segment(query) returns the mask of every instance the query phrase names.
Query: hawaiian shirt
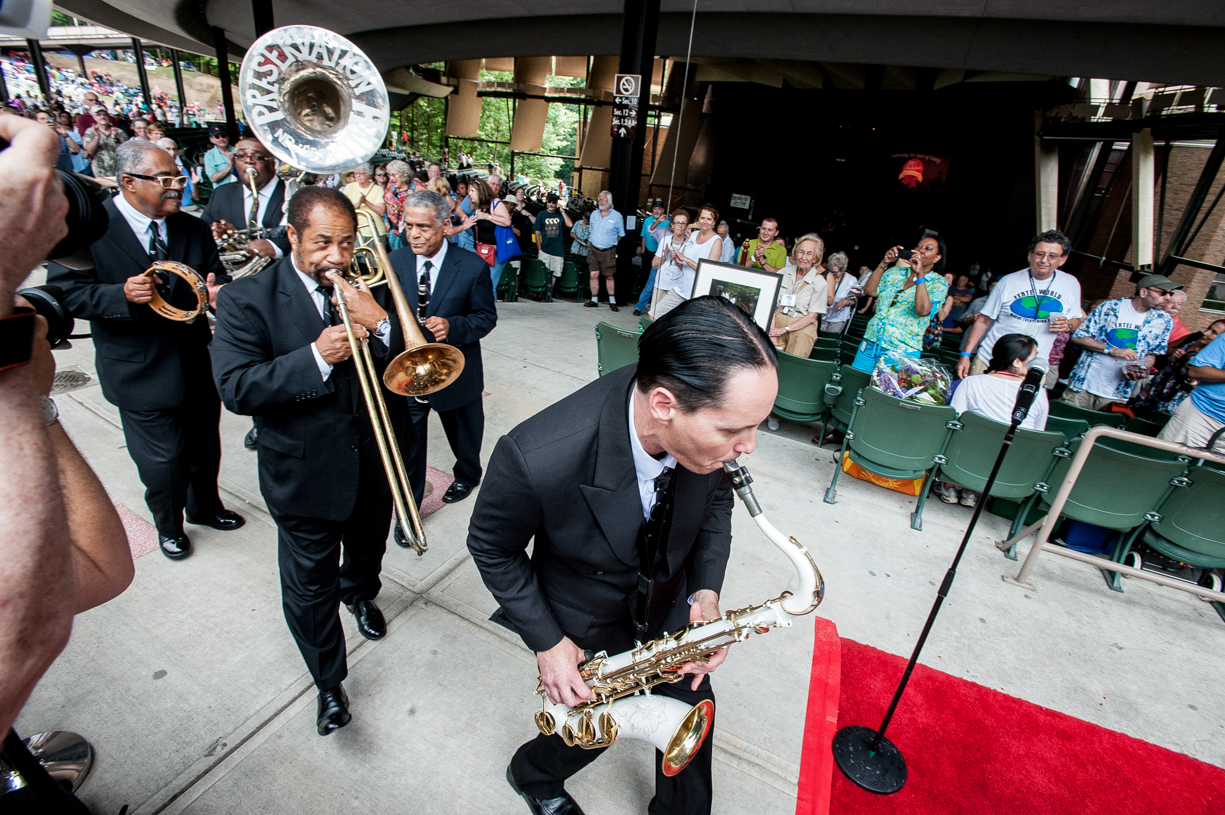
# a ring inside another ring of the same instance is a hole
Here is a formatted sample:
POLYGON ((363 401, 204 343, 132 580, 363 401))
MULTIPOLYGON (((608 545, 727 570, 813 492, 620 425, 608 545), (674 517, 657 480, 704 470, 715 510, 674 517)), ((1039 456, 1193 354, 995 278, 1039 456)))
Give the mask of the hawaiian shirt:
POLYGON ((864 339, 876 343, 886 349, 907 349, 913 351, 922 351, 924 334, 932 320, 932 315, 940 310, 947 296, 949 284, 943 277, 931 271, 923 278, 932 306, 932 313, 925 316, 918 315, 914 307, 917 285, 902 289, 910 273, 910 268, 906 266, 895 266, 884 273, 878 287, 877 312, 870 322, 865 332, 864 339))
POLYGON ((384 199, 386 207, 385 213, 392 231, 398 231, 403 215, 405 202, 411 190, 407 187, 401 189, 388 184, 384 194, 384 199))
MULTIPOLYGON (((1090 338, 1114 347, 1131 348, 1142 358, 1164 353, 1173 327, 1172 319, 1167 312, 1157 309, 1151 309, 1147 312, 1143 323, 1138 331, 1123 329, 1116 332, 1116 323, 1121 302, 1132 298, 1122 298, 1104 302, 1090 313, 1072 336, 1076 338, 1090 338)), ((1093 363, 1101 355, 1085 348, 1068 379, 1068 389, 1079 393, 1084 390, 1085 380, 1093 363)), ((1128 401, 1137 382, 1123 378, 1118 384, 1114 396, 1123 401, 1128 401)))
POLYGON ((586 257, 588 254, 588 247, 586 242, 589 236, 590 229, 582 219, 575 224, 570 233, 575 240, 572 246, 572 253, 578 256, 586 257))

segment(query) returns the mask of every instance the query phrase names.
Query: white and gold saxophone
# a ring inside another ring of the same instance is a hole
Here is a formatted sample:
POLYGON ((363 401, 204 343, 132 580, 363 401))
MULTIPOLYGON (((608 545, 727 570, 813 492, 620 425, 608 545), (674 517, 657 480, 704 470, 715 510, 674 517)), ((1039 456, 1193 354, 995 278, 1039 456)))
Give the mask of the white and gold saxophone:
POLYGON ((807 550, 793 537, 784 536, 765 517, 750 487, 753 478, 735 459, 722 466, 761 531, 789 558, 798 573, 799 587, 796 593, 787 592, 760 605, 726 612, 719 620, 692 622, 682 630, 612 656, 602 651, 580 666, 580 673, 594 694, 594 699, 572 707, 550 702, 541 681, 536 691, 544 703, 534 720, 543 735, 559 734, 567 745, 591 749, 610 746, 619 736, 648 741, 663 753, 663 772, 670 777, 678 773, 691 761, 709 733, 714 706, 708 699, 692 707, 672 697, 651 694, 651 688, 661 683, 674 683, 686 678, 677 671, 687 663, 704 660, 720 649, 776 627, 790 627, 792 616, 803 616, 816 609, 824 597, 824 580, 807 550))

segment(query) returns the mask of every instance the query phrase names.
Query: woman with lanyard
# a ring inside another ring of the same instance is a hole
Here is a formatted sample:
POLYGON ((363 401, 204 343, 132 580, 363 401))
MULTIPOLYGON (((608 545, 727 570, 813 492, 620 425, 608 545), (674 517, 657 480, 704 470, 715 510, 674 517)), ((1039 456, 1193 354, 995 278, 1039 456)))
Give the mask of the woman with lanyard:
POLYGON ((783 278, 779 294, 779 309, 774 315, 769 335, 779 350, 792 355, 807 358, 811 352, 817 338, 819 317, 827 311, 827 295, 828 283, 819 270, 824 250, 823 240, 815 233, 809 233, 796 240, 790 261, 781 271, 783 278))
POLYGON ((688 212, 681 208, 672 214, 672 235, 651 264, 657 268, 655 301, 653 319, 657 319, 690 298, 692 294, 698 263, 704 258, 717 262, 722 254, 722 239, 713 231, 719 215, 711 205, 703 205, 699 212, 698 220, 699 228, 687 237, 688 212), (678 217, 681 222, 679 228, 677 224, 678 217))
POLYGON ((933 314, 938 312, 946 299, 948 284, 941 276, 947 251, 943 239, 937 236, 926 236, 909 254, 908 260, 899 256, 906 251, 902 246, 891 247, 864 284, 866 295, 878 298, 876 315, 870 321, 852 367, 868 373, 873 371, 878 360, 891 350, 915 358, 921 357, 923 336, 933 314))

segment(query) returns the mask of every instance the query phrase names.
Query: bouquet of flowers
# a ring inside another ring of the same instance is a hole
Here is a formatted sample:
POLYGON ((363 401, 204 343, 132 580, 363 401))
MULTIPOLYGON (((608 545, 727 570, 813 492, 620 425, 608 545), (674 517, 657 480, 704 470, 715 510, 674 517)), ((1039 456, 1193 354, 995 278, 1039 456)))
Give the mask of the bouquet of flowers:
POLYGON ((928 404, 939 405, 947 404, 952 378, 948 369, 936 359, 915 359, 896 352, 888 352, 878 360, 872 375, 872 386, 889 395, 928 404))

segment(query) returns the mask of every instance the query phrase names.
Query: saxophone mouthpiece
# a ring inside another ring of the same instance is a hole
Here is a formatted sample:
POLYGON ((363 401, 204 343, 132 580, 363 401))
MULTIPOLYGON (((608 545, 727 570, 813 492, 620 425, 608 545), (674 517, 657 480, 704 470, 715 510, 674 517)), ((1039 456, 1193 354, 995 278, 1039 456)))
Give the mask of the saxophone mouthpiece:
POLYGON ((723 468, 731 480, 734 491, 743 501, 751 516, 758 516, 762 511, 751 489, 752 477, 746 469, 738 464, 738 458, 723 463, 723 468))

